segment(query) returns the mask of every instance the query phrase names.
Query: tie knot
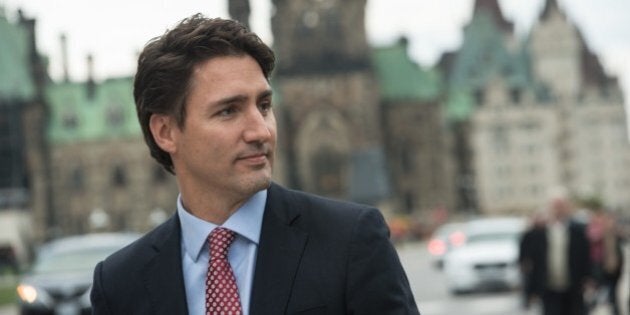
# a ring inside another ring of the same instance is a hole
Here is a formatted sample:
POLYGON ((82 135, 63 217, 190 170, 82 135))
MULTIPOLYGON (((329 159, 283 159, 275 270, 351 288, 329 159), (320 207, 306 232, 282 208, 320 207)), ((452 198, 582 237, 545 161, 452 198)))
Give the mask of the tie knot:
POLYGON ((235 232, 225 228, 221 227, 217 227, 210 233, 209 238, 210 253, 211 257, 219 257, 223 258, 227 257, 227 254, 229 247, 235 238, 235 232))

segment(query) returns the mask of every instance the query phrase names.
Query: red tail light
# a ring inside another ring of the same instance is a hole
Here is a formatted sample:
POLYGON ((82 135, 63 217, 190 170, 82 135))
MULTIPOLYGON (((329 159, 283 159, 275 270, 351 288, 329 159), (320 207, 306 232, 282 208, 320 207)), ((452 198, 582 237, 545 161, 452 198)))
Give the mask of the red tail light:
POLYGON ((436 256, 440 256, 445 254, 446 250, 446 245, 444 241, 437 239, 433 239, 431 240, 430 240, 427 246, 430 254, 436 256))

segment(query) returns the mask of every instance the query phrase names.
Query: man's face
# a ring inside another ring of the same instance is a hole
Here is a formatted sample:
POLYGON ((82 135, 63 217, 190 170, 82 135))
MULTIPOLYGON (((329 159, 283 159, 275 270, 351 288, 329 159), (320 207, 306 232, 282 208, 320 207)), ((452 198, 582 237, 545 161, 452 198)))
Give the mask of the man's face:
POLYGON ((568 218, 570 216, 571 212, 571 208, 570 201, 566 199, 562 198, 557 198, 552 201, 552 214, 556 220, 564 220, 568 218))
POLYGON ((194 70, 186 106, 186 116, 183 129, 173 128, 173 139, 174 149, 171 155, 179 182, 198 192, 209 191, 215 193, 233 195, 240 197, 248 196, 268 187, 271 180, 276 140, 276 123, 272 108, 272 100, 271 89, 258 64, 250 55, 240 56, 216 57, 199 64, 194 70))

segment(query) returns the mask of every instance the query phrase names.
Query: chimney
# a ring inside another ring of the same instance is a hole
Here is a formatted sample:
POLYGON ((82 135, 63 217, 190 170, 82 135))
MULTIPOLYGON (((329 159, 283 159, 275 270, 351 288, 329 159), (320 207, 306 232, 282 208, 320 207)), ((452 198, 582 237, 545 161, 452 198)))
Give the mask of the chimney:
POLYGON ((63 81, 65 82, 69 82, 69 66, 68 61, 67 42, 67 38, 66 36, 63 32, 60 37, 61 51, 62 65, 63 77, 63 81))
POLYGON ((87 78, 86 85, 88 99, 90 100, 94 99, 95 94, 96 86, 94 79, 93 58, 92 54, 88 54, 87 57, 87 78))

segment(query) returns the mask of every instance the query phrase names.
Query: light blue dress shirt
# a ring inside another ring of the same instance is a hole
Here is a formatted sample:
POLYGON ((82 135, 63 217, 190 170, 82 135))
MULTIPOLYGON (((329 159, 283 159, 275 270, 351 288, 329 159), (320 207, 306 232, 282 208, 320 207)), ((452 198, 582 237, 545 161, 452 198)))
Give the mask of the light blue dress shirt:
MULTIPOLYGON (((268 191, 264 190, 255 194, 232 215, 222 226, 237 233, 228 253, 228 259, 234 272, 238 288, 243 314, 249 314, 249 305, 256 261, 256 257, 262 223, 263 214, 268 191)), ((177 210, 180 221, 182 237, 181 241, 182 253, 182 263, 188 310, 190 315, 205 314, 205 293, 206 289, 205 282, 207 277, 209 254, 207 238, 210 233, 217 225, 203 220, 194 216, 184 209, 180 195, 177 200, 177 210)))

